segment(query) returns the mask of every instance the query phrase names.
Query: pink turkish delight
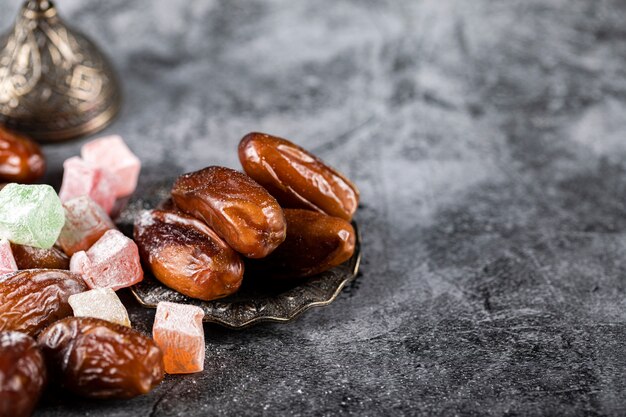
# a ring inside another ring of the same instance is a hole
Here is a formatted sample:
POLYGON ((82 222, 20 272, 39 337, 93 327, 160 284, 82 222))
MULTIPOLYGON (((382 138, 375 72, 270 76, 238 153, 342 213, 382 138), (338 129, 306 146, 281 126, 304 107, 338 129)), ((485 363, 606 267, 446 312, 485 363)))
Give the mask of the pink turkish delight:
POLYGON ((57 242, 68 256, 70 256, 79 251, 88 249, 108 230, 115 228, 113 222, 100 206, 93 201, 90 197, 85 195, 67 200, 63 205, 65 213, 65 223, 62 229, 57 242))
POLYGON ((87 143, 81 148, 81 157, 88 163, 96 167, 108 170, 112 175, 114 192, 117 198, 127 196, 133 193, 136 187, 141 166, 141 162, 132 152, 120 136, 115 135, 97 139, 87 143))
POLYGON ((93 166, 79 157, 74 157, 67 159, 64 163, 64 172, 62 185, 59 194, 61 201, 65 202, 73 198, 85 195, 89 196, 109 214, 114 206, 116 199, 116 195, 113 189, 113 180, 110 173, 105 169, 93 166))
POLYGON ((204 314, 203 310, 196 306, 167 302, 158 302, 153 329, 153 339, 163 352, 165 372, 172 374, 178 374, 200 372, 204 369, 205 347, 204 331, 202 321, 204 314))
POLYGON ((6 239, 0 239, 0 275, 10 273, 18 270, 11 248, 10 242, 6 239))
POLYGON ((81 275, 89 288, 109 288, 116 290, 136 284, 143 279, 143 271, 141 267, 137 244, 117 230, 107 230, 97 242, 86 251, 81 251, 74 253, 70 261, 70 271, 75 272, 81 275))

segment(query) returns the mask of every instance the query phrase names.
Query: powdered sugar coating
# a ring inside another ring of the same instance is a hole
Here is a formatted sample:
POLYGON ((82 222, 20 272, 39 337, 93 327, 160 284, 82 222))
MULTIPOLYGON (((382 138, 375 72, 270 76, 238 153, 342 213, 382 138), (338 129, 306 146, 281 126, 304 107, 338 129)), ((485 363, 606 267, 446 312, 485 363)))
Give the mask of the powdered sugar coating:
POLYGON ((120 136, 115 135, 96 139, 85 144, 81 149, 81 157, 88 163, 96 167, 108 170, 112 175, 112 187, 113 191, 117 197, 123 197, 132 194, 137 186, 137 182, 141 167, 141 162, 132 152, 120 136))
POLYGON ((62 204, 65 211, 65 224, 62 230, 57 243, 59 244, 66 254, 70 256, 79 251, 88 249, 108 230, 116 228, 112 221, 105 211, 88 196, 85 195, 71 199, 62 204))
POLYGON ((164 358, 165 371, 171 374, 201 372, 204 368, 205 344, 202 320, 204 316, 202 309, 196 306, 167 302, 160 302, 157 307, 153 329, 153 339, 163 352, 164 358))
POLYGON ((72 157, 63 162, 64 172, 62 185, 59 194, 61 201, 65 202, 73 198, 86 195, 92 198, 96 203, 102 207, 107 214, 110 214, 116 201, 116 195, 114 189, 114 181, 111 175, 107 170, 87 162, 79 157, 72 157))
POLYGON ((0 192, 0 237, 5 238, 14 243, 48 249, 54 245, 64 224, 65 219, 61 201, 52 187, 48 185, 25 185, 12 183, 5 186, 0 192))
POLYGON ((134 241, 128 238, 117 230, 108 230, 89 250, 76 252, 72 257, 70 263, 70 271, 81 274, 87 285, 91 288, 109 288, 116 290, 136 284, 143 279, 143 271, 141 267, 137 246, 134 241))
POLYGON ((68 300, 75 317, 91 317, 98 318, 129 327, 131 327, 127 311, 115 291, 109 288, 97 288, 82 293, 71 295, 68 300))

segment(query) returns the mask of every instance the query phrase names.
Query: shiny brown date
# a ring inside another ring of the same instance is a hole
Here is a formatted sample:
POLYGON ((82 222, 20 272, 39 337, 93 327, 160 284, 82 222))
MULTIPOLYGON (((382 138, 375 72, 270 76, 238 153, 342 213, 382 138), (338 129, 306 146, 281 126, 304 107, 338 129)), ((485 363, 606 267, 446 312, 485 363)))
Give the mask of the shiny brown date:
POLYGON ((31 415, 38 401, 46 381, 46 370, 43 356, 34 339, 24 333, 7 331, 9 332, 0 332, 0 416, 27 417, 31 415))
POLYGON ((72 315, 72 309, 68 302, 68 296, 86 291, 87 287, 80 276, 68 271, 47 269, 31 269, 17 272, 0 278, 0 331, 10 330, 19 331, 35 336, 51 323, 59 319, 72 315))
POLYGON ((344 176, 307 151, 285 139, 261 133, 250 133, 243 138, 239 145, 239 158, 245 172, 270 192, 283 207, 309 209, 347 220, 351 219, 358 206, 359 194, 357 187, 344 176))
POLYGON ((10 182, 30 183, 40 178, 45 173, 45 159, 38 145, 29 138, 7 130, 0 126, 0 180, 10 182))
POLYGON ((56 269, 69 270, 69 257, 59 249, 55 247, 45 249, 11 243, 11 249, 19 270, 30 269, 56 269))
POLYGON ((135 223, 134 238, 138 246, 141 257, 145 264, 149 266, 155 277, 165 285, 187 296, 204 300, 212 300, 224 297, 237 291, 241 285, 244 269, 241 257, 231 248, 212 230, 203 222, 180 212, 158 210, 144 211, 135 223))
POLYGON ((284 211, 287 222, 287 238, 274 252, 264 259, 249 263, 252 269, 277 278, 289 278, 308 277, 323 272, 348 260, 354 253, 356 236, 353 227, 345 220, 308 210, 296 209, 285 209, 284 211))
POLYGON ((100 319, 84 317, 69 317, 53 324, 43 331, 38 339, 50 373, 50 380, 60 383, 64 388, 78 395, 93 398, 131 398, 149 392, 162 381, 164 373, 162 352, 151 339, 130 328, 100 319))
POLYGON ((274 198, 263 188, 246 175, 228 168, 213 166, 195 172, 183 175, 177 179, 172 190, 172 198, 177 208, 204 221, 236 251, 249 258, 262 258, 272 252, 285 238, 285 221, 282 209, 274 198))

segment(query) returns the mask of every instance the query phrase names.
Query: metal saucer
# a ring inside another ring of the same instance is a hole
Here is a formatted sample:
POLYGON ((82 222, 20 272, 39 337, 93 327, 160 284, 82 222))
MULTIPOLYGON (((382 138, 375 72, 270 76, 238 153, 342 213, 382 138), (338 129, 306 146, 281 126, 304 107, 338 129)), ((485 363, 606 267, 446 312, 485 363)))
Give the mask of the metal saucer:
MULTIPOLYGON (((278 281, 266 279, 261 276, 254 276, 245 274, 242 286, 237 293, 222 299, 210 301, 204 301, 188 297, 164 285, 157 280, 146 269, 144 281, 130 288, 132 293, 142 307, 155 308, 160 301, 165 301, 195 305, 203 309, 205 313, 204 321, 217 324, 234 329, 241 329, 262 322, 290 322, 309 309, 315 307, 325 306, 336 300, 343 288, 357 277, 361 259, 361 237, 356 223, 352 222, 356 235, 355 251, 352 257, 343 264, 310 278, 278 281)), ((140 194, 146 197, 132 199, 122 212, 117 224, 123 232, 132 236, 132 223, 141 210, 155 207, 168 196, 173 181, 166 180, 148 187, 140 194)))

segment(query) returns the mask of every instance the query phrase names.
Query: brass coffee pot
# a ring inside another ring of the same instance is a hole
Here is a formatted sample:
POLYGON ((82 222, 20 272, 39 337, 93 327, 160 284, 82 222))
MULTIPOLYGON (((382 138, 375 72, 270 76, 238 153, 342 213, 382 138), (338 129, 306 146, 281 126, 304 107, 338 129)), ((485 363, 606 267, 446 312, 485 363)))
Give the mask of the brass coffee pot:
POLYGON ((65 140, 93 133, 107 126, 119 110, 121 97, 118 81, 109 62, 92 42, 81 34, 67 27, 59 17, 55 6, 48 0, 30 0, 24 4, 12 30, 0 38, 0 123, 11 129, 24 133, 37 140, 45 142, 65 140))

